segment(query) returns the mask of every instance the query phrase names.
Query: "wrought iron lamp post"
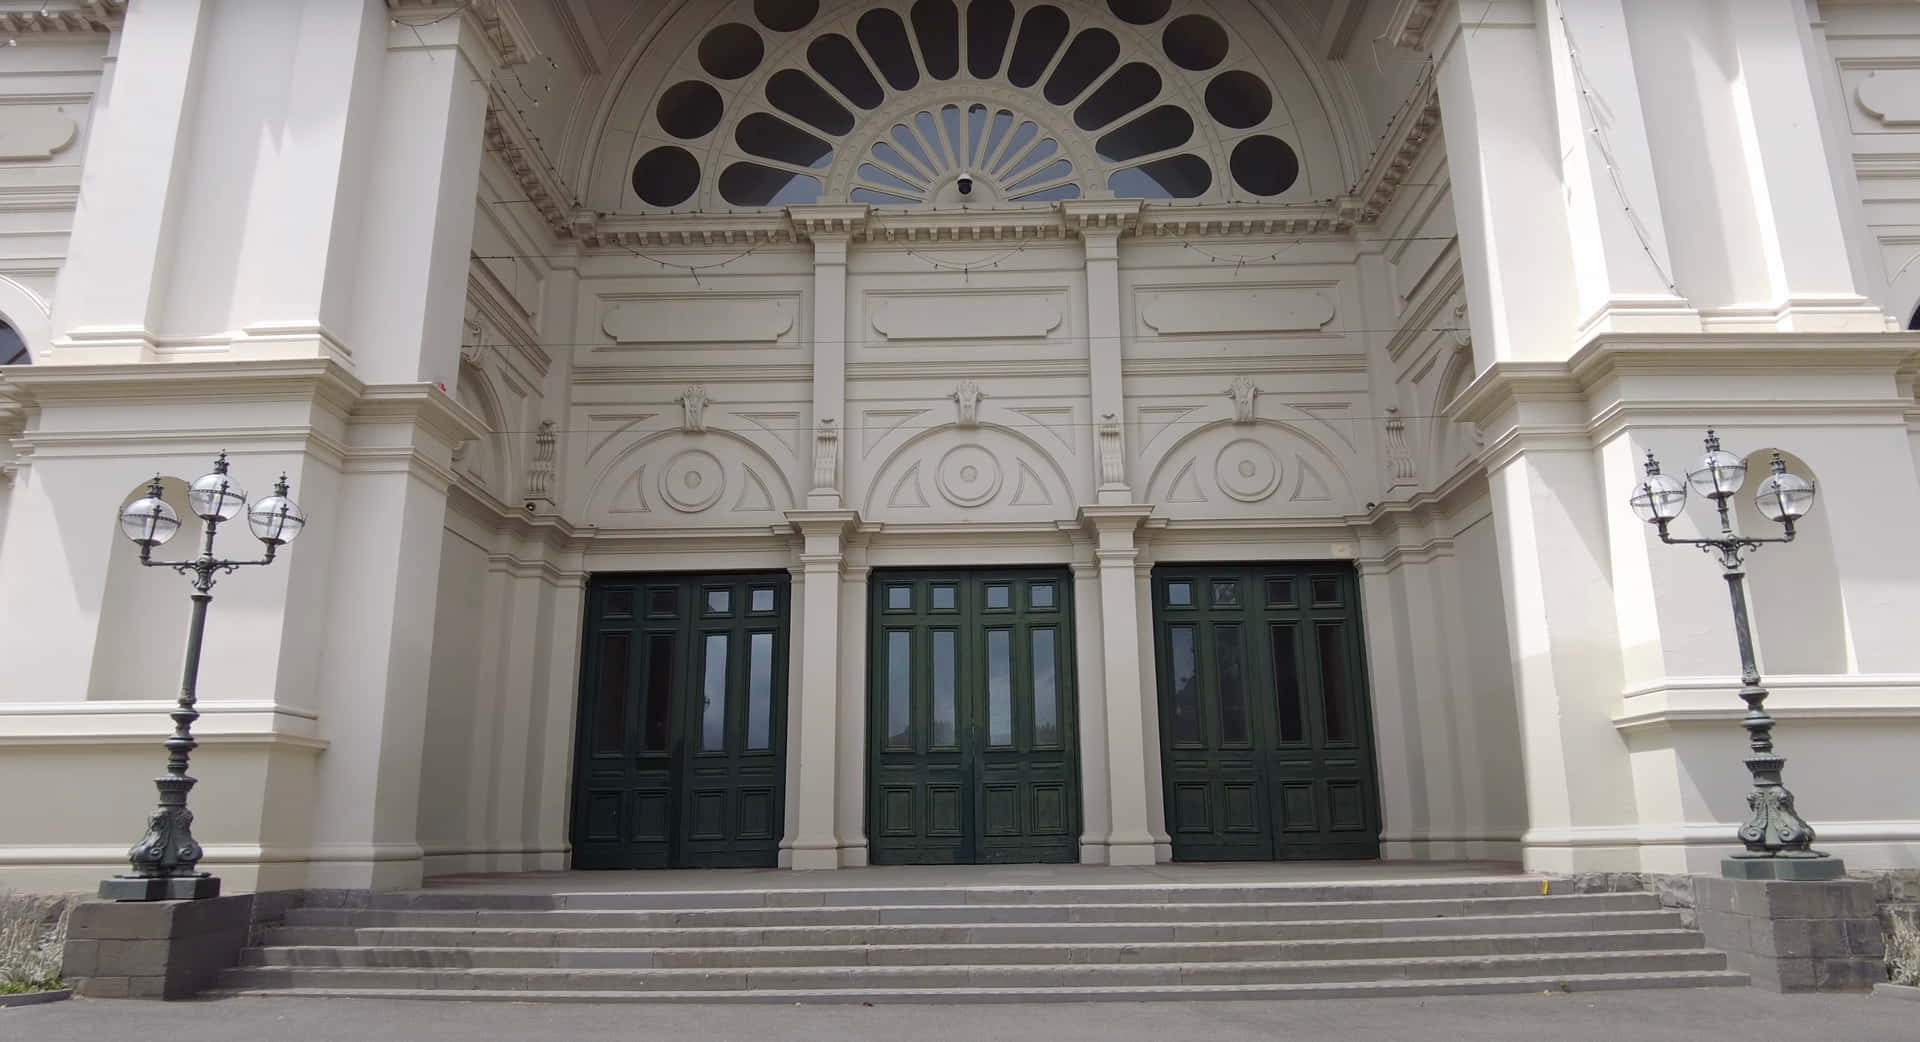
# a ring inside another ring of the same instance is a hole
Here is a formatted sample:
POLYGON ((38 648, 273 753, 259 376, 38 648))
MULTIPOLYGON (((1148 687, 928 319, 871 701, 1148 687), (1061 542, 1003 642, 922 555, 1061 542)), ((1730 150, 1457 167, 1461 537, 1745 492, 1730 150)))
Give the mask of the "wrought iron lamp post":
POLYGON ((272 564, 278 549, 294 540, 305 526, 305 519, 291 499, 284 473, 271 494, 247 506, 245 492, 229 478, 227 457, 223 451, 209 473, 192 482, 188 494, 189 508, 206 523, 200 555, 186 561, 156 561, 150 554, 175 534, 181 525, 175 510, 163 500, 161 480, 156 474, 146 496, 132 502, 120 514, 121 532, 139 547, 142 565, 169 568, 190 577, 192 606, 178 704, 171 714, 176 729, 163 743, 168 752, 166 773, 157 779, 158 805, 148 818, 145 834, 128 851, 132 872, 101 881, 98 893, 101 898, 128 901, 211 898, 219 895, 219 878, 196 870, 203 850, 192 834, 187 798, 196 781, 187 774, 190 753, 198 746, 190 732, 196 719, 196 684, 206 617, 216 573, 231 573, 241 567, 272 564), (260 560, 234 561, 214 557, 214 541, 219 525, 245 513, 251 531, 266 547, 260 560))
POLYGON ((1726 877, 1749 879, 1830 879, 1844 873, 1842 860, 1813 849, 1815 830, 1796 813, 1793 794, 1782 784, 1783 757, 1774 752, 1771 733, 1775 720, 1763 710, 1768 692, 1760 686, 1744 587, 1743 554, 1766 544, 1792 542, 1797 522, 1812 508, 1816 492, 1811 482, 1789 472, 1777 451, 1754 499, 1763 516, 1782 525, 1782 536, 1760 537, 1735 533, 1727 505, 1746 480, 1746 463, 1723 449, 1711 428, 1705 438, 1706 453, 1687 473, 1686 483, 1663 473, 1651 450, 1647 453, 1644 476, 1630 498, 1631 506, 1643 520, 1655 526, 1663 543, 1694 546, 1718 557, 1730 594, 1743 683, 1739 696, 1749 708, 1741 724, 1749 733, 1751 755, 1744 761, 1752 776, 1753 791, 1748 795, 1749 815, 1737 832, 1746 852, 1724 859, 1721 870, 1726 877), (1707 538, 1674 538, 1668 526, 1685 508, 1689 486, 1714 502, 1719 522, 1718 536, 1707 538))

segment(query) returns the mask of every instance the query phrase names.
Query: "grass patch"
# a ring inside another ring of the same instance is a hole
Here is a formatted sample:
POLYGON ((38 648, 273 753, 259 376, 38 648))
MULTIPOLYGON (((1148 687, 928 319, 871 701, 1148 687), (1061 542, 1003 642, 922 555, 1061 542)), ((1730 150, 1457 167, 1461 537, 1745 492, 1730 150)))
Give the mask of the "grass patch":
POLYGON ((59 989, 63 984, 60 975, 71 905, 64 901, 53 903, 0 895, 0 994, 16 994, 59 989))

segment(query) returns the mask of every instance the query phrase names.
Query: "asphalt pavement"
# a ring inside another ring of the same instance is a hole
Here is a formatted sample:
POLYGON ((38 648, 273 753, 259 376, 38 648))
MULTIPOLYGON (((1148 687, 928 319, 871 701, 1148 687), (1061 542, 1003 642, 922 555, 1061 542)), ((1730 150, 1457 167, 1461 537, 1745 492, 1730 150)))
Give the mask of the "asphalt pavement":
POLYGON ((1920 1003, 1867 995, 1777 995, 1754 988, 1266 1002, 836 1006, 581 1004, 556 1005, 474 1002, 242 997, 170 1003, 83 999, 0 1011, 0 1038, 9 1042, 96 1042, 107 1039, 164 1038, 211 1042, 473 1042, 489 1040, 672 1040, 676 1042, 1013 1042, 1265 1042, 1318 1039, 1390 1042, 1461 1039, 1491 1042, 1693 1042, 1758 1039, 1851 1042, 1920 1042, 1920 1003))

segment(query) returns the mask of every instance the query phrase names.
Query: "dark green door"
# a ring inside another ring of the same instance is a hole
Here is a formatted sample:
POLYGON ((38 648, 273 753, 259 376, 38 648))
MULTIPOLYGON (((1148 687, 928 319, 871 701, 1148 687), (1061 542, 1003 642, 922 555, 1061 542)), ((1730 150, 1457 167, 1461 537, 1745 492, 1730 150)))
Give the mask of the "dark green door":
POLYGON ((874 574, 871 580, 868 837, 870 860, 875 864, 1077 862, 1079 805, 1069 577, 1062 571, 1010 571, 874 574))
POLYGON ((782 833, 787 657, 788 580, 784 573, 693 576, 599 576, 589 584, 572 815, 573 867, 580 868, 774 866, 782 833))
POLYGON ((1348 565, 1158 567, 1153 574, 1164 791, 1169 831, 1175 860, 1243 860, 1377 857, 1380 827, 1355 575, 1348 565))

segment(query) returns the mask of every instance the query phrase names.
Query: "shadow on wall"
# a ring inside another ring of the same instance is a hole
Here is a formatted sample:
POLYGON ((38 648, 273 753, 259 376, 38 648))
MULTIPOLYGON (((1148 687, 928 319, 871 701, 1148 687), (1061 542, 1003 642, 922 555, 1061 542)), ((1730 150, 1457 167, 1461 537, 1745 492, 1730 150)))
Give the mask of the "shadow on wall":
MULTIPOLYGON (((138 549, 120 535, 117 510, 102 535, 103 551, 110 555, 88 688, 88 700, 167 699, 174 697, 167 668, 161 667, 157 683, 154 664, 177 662, 185 641, 189 615, 179 610, 180 585, 152 580, 139 560, 138 549)), ((190 556, 204 535, 202 523, 187 506, 187 484, 177 477, 162 478, 163 498, 178 514, 181 524, 168 549, 190 548, 188 554, 172 553, 169 557, 190 556)), ((147 482, 142 482, 124 495, 120 508, 147 494, 147 482)))
MULTIPOLYGON (((1847 672, 1845 622, 1834 553, 1827 523, 1817 500, 1814 509, 1796 525, 1796 538, 1790 549, 1767 552, 1762 566, 1748 568, 1747 581, 1760 664, 1764 674, 1835 674, 1847 672)), ((1746 456, 1748 483, 1736 500, 1736 524, 1742 533, 1778 534, 1779 526, 1762 516, 1750 493, 1769 472, 1774 449, 1763 449, 1746 456)), ((1780 451, 1788 470, 1819 483, 1811 467, 1794 455, 1780 451)))

